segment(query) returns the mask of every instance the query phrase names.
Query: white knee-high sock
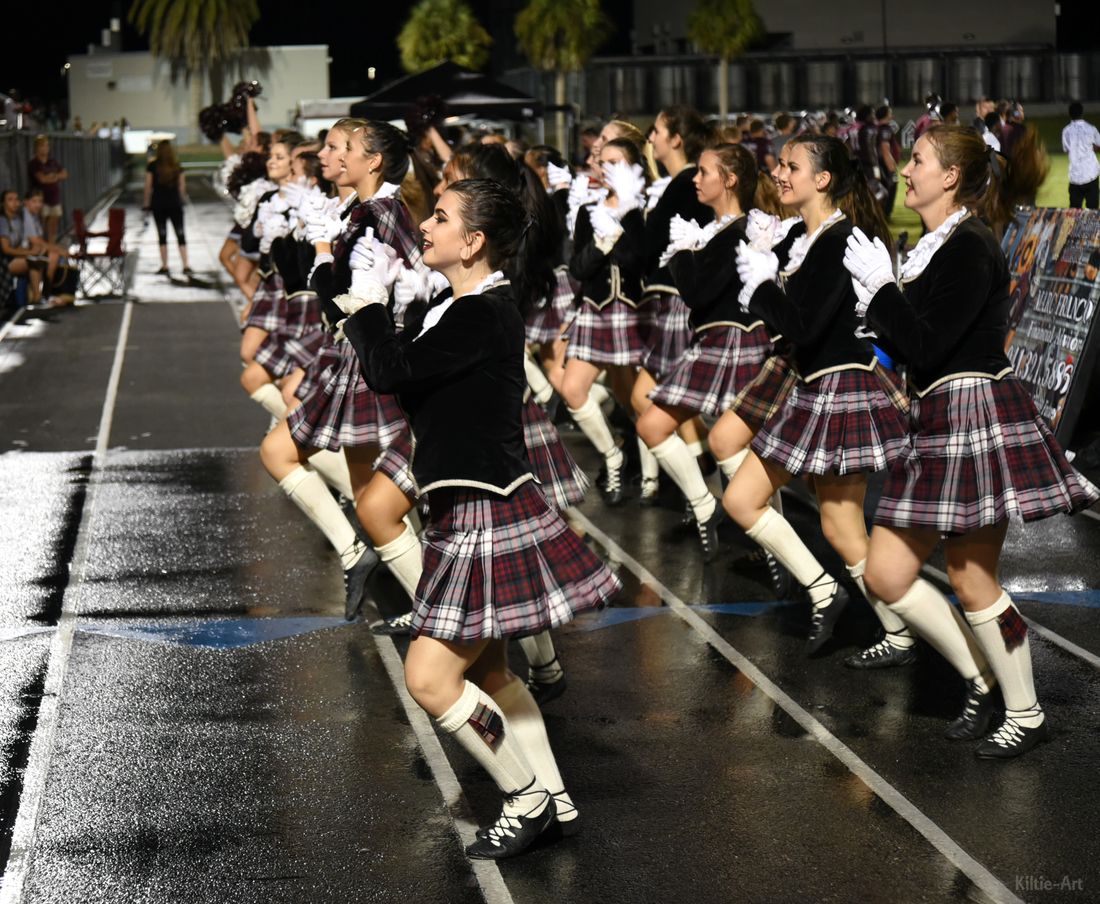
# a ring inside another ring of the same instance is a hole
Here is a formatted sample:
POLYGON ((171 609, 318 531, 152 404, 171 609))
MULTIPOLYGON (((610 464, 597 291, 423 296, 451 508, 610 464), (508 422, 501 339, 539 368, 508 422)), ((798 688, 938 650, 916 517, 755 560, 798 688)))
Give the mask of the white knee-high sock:
POLYGON ((309 467, 299 465, 279 483, 286 494, 324 534, 334 549, 340 556, 345 570, 349 568, 359 559, 365 548, 357 539, 355 532, 338 503, 334 500, 328 488, 316 471, 309 467))
POLYGON ((403 519, 408 527, 415 533, 419 535, 422 529, 422 525, 419 513, 415 507, 407 512, 403 519))
POLYGON ((533 636, 519 638, 518 642, 530 668, 531 675, 535 680, 545 683, 552 683, 562 677, 564 672, 558 661, 552 638, 549 629, 533 636))
POLYGON ((643 481, 654 481, 658 480, 660 467, 659 462, 645 442, 638 436, 637 441, 639 452, 641 470, 641 474, 643 481))
POLYGON ((544 405, 549 402, 553 394, 553 388, 539 364, 534 360, 530 354, 525 354, 524 359, 524 365, 527 382, 532 391, 535 401, 544 405))
POLYGON ((720 460, 717 463, 722 473, 728 481, 732 481, 735 475, 749 455, 750 448, 746 447, 728 458, 720 460))
POLYGON ((501 792, 513 799, 505 804, 505 812, 511 815, 534 816, 543 811, 547 803, 546 788, 537 780, 532 766, 504 716, 493 699, 467 680, 460 698, 436 721, 440 728, 451 735, 488 773, 501 792))
POLYGON ((915 639, 905 623, 885 602, 869 593, 866 588, 864 578, 866 558, 855 565, 846 567, 849 573, 871 605, 874 612, 880 621, 886 633, 888 642, 899 648, 909 648, 915 643, 915 639))
POLYGON ((815 608, 828 603, 837 587, 836 581, 831 579, 785 518, 770 507, 745 533, 775 557, 808 592, 815 608))
POLYGON ((980 689, 988 690, 990 675, 988 663, 962 618, 956 614, 947 599, 934 586, 919 577, 910 589, 896 602, 890 605, 891 610, 932 646, 968 681, 980 681, 980 689))
POLYGON ((610 396, 610 392, 604 384, 595 381, 589 391, 589 399, 593 401, 597 406, 601 406, 610 396))
POLYGON ((1043 722, 1043 712, 1038 702, 1034 684, 1030 647, 1026 627, 1007 592, 1003 593, 989 608, 977 611, 966 611, 965 616, 1001 687, 1006 707, 1006 714, 1027 727, 1036 727, 1043 722), (1010 630, 1008 638, 1001 625, 1002 620, 1018 630, 1014 635, 1010 630))
POLYGON ((685 442, 686 447, 693 456, 697 457, 703 455, 707 450, 707 444, 705 440, 699 439, 701 440, 695 440, 689 443, 685 442))
POLYGON ((557 817, 560 823, 577 819, 578 814, 564 786, 548 737, 542 715, 537 704, 521 680, 516 678, 494 694, 493 698, 503 714, 514 737, 522 749, 533 769, 537 781, 553 794, 558 811, 557 817))
POLYGON ((411 599, 415 599, 415 594, 423 569, 421 545, 418 538, 411 528, 406 524, 404 531, 394 540, 375 549, 381 561, 387 566, 398 582, 409 595, 411 599))
POLYGON ((579 409, 567 409, 577 425, 599 453, 611 462, 618 463, 622 453, 616 444, 608 423, 596 402, 590 396, 579 409))
POLYGON ((309 463, 321 476, 327 484, 349 500, 354 498, 347 461, 342 451, 338 452, 325 449, 312 453, 309 459, 309 463))
POLYGON ((278 387, 273 383, 265 383, 250 394, 250 398, 257 403, 274 418, 281 419, 285 417, 287 412, 287 406, 278 387))
POLYGON ((770 505, 778 514, 783 515, 783 505, 780 490, 776 490, 770 500, 770 505))
POLYGON ((711 518, 718 503, 705 482, 696 458, 689 450, 687 444, 674 432, 651 450, 661 466, 676 484, 690 504, 699 523, 703 524, 711 518))

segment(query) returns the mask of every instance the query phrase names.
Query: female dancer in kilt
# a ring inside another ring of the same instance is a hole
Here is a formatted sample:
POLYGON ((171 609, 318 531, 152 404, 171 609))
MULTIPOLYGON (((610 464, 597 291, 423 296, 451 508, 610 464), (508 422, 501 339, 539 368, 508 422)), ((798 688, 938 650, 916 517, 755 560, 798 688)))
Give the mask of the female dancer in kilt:
MULTIPOLYGON (((676 431, 683 424, 702 413, 718 419, 714 429, 721 435, 736 433, 734 426, 721 430, 722 421, 734 420, 751 439, 751 433, 730 406, 739 392, 757 376, 772 347, 762 318, 744 312, 737 300, 742 285, 735 269, 729 265, 745 235, 746 212, 753 206, 757 190, 757 168, 753 155, 741 145, 725 144, 702 152, 693 180, 699 200, 713 211, 712 223, 703 228, 675 216, 671 223, 671 242, 662 257, 680 293, 675 297, 690 310, 691 342, 677 364, 649 395, 652 404, 637 421, 638 435, 680 489, 693 509, 705 561, 712 561, 718 552, 717 523, 725 515, 704 480, 696 457, 676 431)), ((729 480, 745 456, 735 447, 718 462, 729 480)))
MULTIPOLYGON (((401 430, 405 420, 393 396, 377 394, 363 383, 359 360, 346 341, 337 344, 338 357, 326 368, 298 407, 266 436, 261 446, 261 460, 286 493, 324 533, 341 558, 345 581, 345 613, 358 611, 366 591, 366 580, 379 562, 372 549, 358 539, 350 522, 324 485, 324 481, 308 463, 315 450, 342 451, 349 467, 353 496, 357 496, 370 479, 375 458, 401 430)), ((423 268, 420 252, 406 208, 400 200, 398 186, 409 166, 406 135, 388 124, 361 120, 339 120, 332 130, 346 137, 347 146, 338 183, 354 185, 359 199, 334 247, 331 261, 318 264, 311 280, 330 324, 343 318, 331 299, 345 290, 351 277, 350 258, 356 239, 368 234, 390 247, 413 268, 423 268)))
MULTIPOLYGON (((855 295, 851 279, 843 264, 845 243, 854 223, 889 241, 889 233, 875 199, 840 139, 804 135, 790 139, 782 150, 776 172, 782 203, 797 208, 804 222, 794 225, 772 252, 741 244, 736 262, 743 285, 740 303, 792 344, 797 379, 781 409, 767 421, 753 439, 751 451, 726 489, 723 501, 732 518, 807 589, 813 608, 807 653, 817 653, 831 636, 838 617, 848 602, 848 592, 826 572, 769 499, 794 476, 812 475, 825 536, 846 564, 853 579, 861 585, 868 543, 863 507, 868 472, 884 470, 902 450, 907 430, 900 409, 905 399, 878 362, 870 342, 856 336, 855 295)), ((913 644, 903 622, 880 604, 875 611, 901 643, 913 644)))
MULTIPOLYGON (((529 265, 524 274, 505 269, 510 281, 527 295, 526 284, 543 298, 554 288, 554 274, 550 267, 551 255, 561 240, 555 213, 529 166, 516 162, 501 145, 474 145, 457 149, 446 165, 439 195, 454 181, 465 179, 490 179, 509 190, 521 203, 531 224, 526 237, 529 265)), ((423 570, 421 551, 415 532, 406 521, 418 494, 409 467, 412 449, 410 430, 406 429, 381 455, 375 465, 375 473, 361 497, 361 521, 380 558, 413 599, 423 570)), ((562 443, 556 429, 530 395, 526 393, 522 413, 525 452, 532 471, 549 505, 561 511, 583 500, 588 480, 562 443)), ((562 695, 567 683, 548 630, 537 635, 518 639, 530 668, 527 687, 540 705, 562 695)), ((412 619, 412 611, 374 626, 375 633, 408 633, 412 619)), ((406 329, 416 329, 415 324, 406 324, 406 329)))
POLYGON ((246 367, 253 362, 256 351, 268 333, 277 328, 280 320, 279 305, 282 293, 281 281, 273 271, 270 258, 270 246, 275 238, 289 233, 287 215, 291 203, 282 195, 282 189, 290 184, 292 177, 291 165, 293 148, 301 141, 300 136, 294 135, 273 143, 267 163, 267 179, 275 186, 261 196, 249 227, 242 235, 242 249, 255 250, 258 254, 257 265, 260 281, 253 294, 245 317, 240 347, 240 357, 246 367))
POLYGON ((395 255, 377 243, 353 260, 370 264, 369 281, 351 280, 356 295, 341 295, 336 302, 350 315, 344 329, 362 361, 365 380, 379 393, 396 392, 412 426, 416 453, 412 465, 417 485, 429 495, 430 519, 425 535, 425 569, 417 590, 411 642, 405 664, 406 683, 414 699, 484 767, 505 797, 500 817, 466 849, 471 857, 498 859, 521 853, 558 819, 564 832, 578 828, 575 811, 563 785, 536 702, 507 666, 506 638, 536 633, 571 620, 577 612, 601 606, 619 587, 614 576, 569 528, 536 487, 524 453, 522 420, 524 325, 519 305, 534 299, 534 292, 518 299, 502 272, 528 273, 527 216, 514 194, 491 180, 466 180, 453 184, 439 200, 434 215, 422 224, 425 261, 447 277, 452 293, 432 301, 419 329, 397 334, 385 306, 395 255))
POLYGON ((292 153, 291 171, 292 181, 283 188, 279 196, 288 204, 287 211, 268 213, 260 248, 267 244, 270 273, 261 284, 256 294, 268 308, 261 321, 257 313, 262 305, 257 299, 248 321, 262 327, 260 341, 242 372, 241 384, 249 396, 277 419, 285 416, 287 410, 283 395, 276 383, 307 364, 319 346, 320 312, 316 294, 308 290, 305 280, 313 257, 312 246, 301 247, 297 236, 314 197, 323 197, 318 181, 321 177, 321 166, 317 156, 303 149, 313 145, 299 145, 292 153), (303 343, 303 339, 310 333, 317 334, 303 343))
POLYGON ((644 348, 638 307, 644 263, 644 222, 640 208, 645 183, 641 148, 626 139, 612 139, 604 144, 599 155, 609 196, 597 204, 579 208, 569 273, 580 284, 576 315, 567 332, 567 358, 558 389, 576 424, 604 458, 605 477, 600 489, 608 505, 622 503, 625 456, 615 441, 606 418, 590 392, 601 370, 607 369, 616 398, 629 410, 629 395, 644 348))
MULTIPOLYGON (((646 232, 646 271, 643 281, 643 299, 640 307, 646 346, 631 395, 633 411, 641 417, 651 406, 650 395, 658 381, 668 376, 676 366, 690 342, 692 334, 688 309, 662 257, 669 240, 669 226, 674 216, 704 226, 713 220, 713 210, 699 199, 693 180, 698 159, 707 136, 707 129, 697 111, 687 107, 673 106, 660 111, 648 136, 654 157, 669 175, 652 186, 645 216, 646 232), (662 184, 659 193, 652 191, 662 184)), ((638 440, 642 470, 640 502, 645 506, 657 502, 659 462, 639 435, 638 440)), ((686 421, 680 427, 691 443, 691 451, 697 456, 703 452, 698 424, 686 421)), ((708 516, 719 510, 708 491, 709 501, 702 502, 702 513, 708 516)), ((709 536, 708 529, 703 522, 699 527, 701 539, 709 536)), ((695 511, 697 524, 701 512, 695 511)))
POLYGON ((921 135, 902 174, 908 184, 904 205, 920 214, 926 232, 901 269, 900 286, 894 281, 889 252, 856 231, 849 240, 845 263, 862 287, 857 308, 891 354, 908 365, 911 440, 903 456, 893 464, 875 515, 865 578, 870 589, 943 655, 968 681, 967 703, 948 737, 973 740, 989 731, 994 709, 994 681, 1001 687, 1006 713, 1003 724, 975 749, 980 758, 1008 758, 1020 755, 1048 737, 1048 727, 1034 687, 1027 626, 998 580, 998 561, 1011 514, 1029 521, 1080 510, 1095 502, 1100 492, 1073 469, 1023 385, 1016 379, 1004 349, 1010 303, 1006 259, 983 215, 998 227, 1010 219, 1013 199, 1004 197, 1003 163, 972 129, 940 125, 921 135), (940 592, 919 576, 921 568, 942 538, 950 581, 964 610, 969 631, 940 592))

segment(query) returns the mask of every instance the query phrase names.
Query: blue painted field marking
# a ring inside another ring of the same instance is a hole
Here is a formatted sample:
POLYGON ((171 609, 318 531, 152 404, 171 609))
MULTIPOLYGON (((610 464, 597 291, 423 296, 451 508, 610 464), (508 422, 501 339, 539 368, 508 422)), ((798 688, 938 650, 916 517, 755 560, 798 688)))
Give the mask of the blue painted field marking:
POLYGON ((1089 608, 1100 608, 1100 590, 1085 590, 1083 591, 1068 591, 1034 592, 1029 591, 1009 592, 1016 602, 1035 602, 1089 608))
POLYGON ((596 612, 582 615, 564 629, 571 632, 589 632, 649 618, 668 614, 671 610, 663 606, 641 607, 627 607, 615 606, 596 612))
POLYGON ((123 625, 106 622, 84 622, 77 628, 80 632, 140 641, 217 649, 234 649, 349 625, 345 619, 338 617, 301 617, 297 618, 253 618, 223 619, 180 625, 130 623, 123 625))
POLYGON ((734 615, 746 617, 754 617, 768 612, 772 610, 789 604, 785 601, 724 603, 692 605, 693 609, 715 612, 721 614, 734 615))

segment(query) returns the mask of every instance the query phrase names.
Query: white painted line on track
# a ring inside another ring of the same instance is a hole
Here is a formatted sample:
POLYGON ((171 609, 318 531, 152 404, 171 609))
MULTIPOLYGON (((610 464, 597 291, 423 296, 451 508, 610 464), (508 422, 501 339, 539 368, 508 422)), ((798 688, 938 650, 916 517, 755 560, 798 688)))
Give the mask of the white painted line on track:
POLYGON ((12 316, 12 318, 0 328, 0 341, 3 341, 21 319, 23 312, 22 310, 12 316))
MULTIPOLYGON (((1088 650, 1078 645, 1032 618, 1024 616, 1031 629, 1048 641, 1074 656, 1081 659, 1095 668, 1100 669, 1100 657, 1088 650)), ((945 572, 926 563, 921 570, 935 577, 946 585, 950 586, 949 577, 945 572)), ((1020 593, 1021 598, 1026 598, 1026 594, 1020 593)))
POLYGON ((1100 521, 1100 513, 1092 509, 1083 509, 1080 513, 1087 517, 1100 521))
POLYGON ((659 593, 669 608, 705 639, 707 643, 744 674, 766 695, 873 791, 877 796, 915 829, 950 862, 993 901, 1008 904, 1023 904, 1022 900, 980 863, 959 846, 950 836, 819 722, 725 639, 699 615, 585 516, 575 509, 570 512, 587 530, 590 535, 611 552, 643 582, 659 593))
POLYGON ((127 302, 122 317, 98 432, 68 583, 64 594, 56 632, 51 641, 46 678, 35 733, 32 739, 13 831, 10 853, 0 889, 0 904, 14 904, 23 900, 24 888, 32 867, 35 837, 58 727, 63 688, 73 641, 81 595, 87 570, 98 488, 103 477, 111 428, 131 321, 133 302, 127 302))
MULTIPOLYGON (((374 640, 384 665, 443 798, 464 847, 475 841, 476 823, 460 812, 468 809, 461 787, 427 715, 410 696, 405 686, 403 662, 391 638, 384 636, 375 636, 374 640)), ((513 900, 495 861, 471 859, 470 863, 487 904, 513 904, 513 900)))

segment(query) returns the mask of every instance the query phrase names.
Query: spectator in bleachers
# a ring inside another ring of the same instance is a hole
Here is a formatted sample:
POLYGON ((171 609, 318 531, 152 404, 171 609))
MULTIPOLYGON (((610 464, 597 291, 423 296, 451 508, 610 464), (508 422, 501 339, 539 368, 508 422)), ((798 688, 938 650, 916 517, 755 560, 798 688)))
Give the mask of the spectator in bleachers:
POLYGON ((777 133, 772 142, 772 150, 774 157, 778 159, 781 150, 788 140, 795 134, 798 124, 796 117, 783 111, 775 116, 774 125, 777 133))
POLYGON ((755 154, 760 171, 769 174, 777 167, 777 161, 772 149, 772 144, 766 133, 764 121, 759 119, 753 119, 749 125, 749 140, 745 143, 755 154))
POLYGON ((3 268, 3 279, 10 303, 10 289, 15 279, 29 276, 31 251, 24 234, 24 227, 19 194, 15 189, 4 189, 2 196, 2 212, 0 212, 0 264, 3 268))
POLYGON ((986 96, 982 96, 975 102, 975 117, 972 123, 973 127, 980 135, 984 135, 987 129, 985 119, 990 113, 995 112, 996 106, 995 102, 986 96))
POLYGON ((56 241, 63 212, 61 202, 61 183, 70 177, 67 170, 55 159, 50 156, 50 148, 48 136, 38 135, 34 142, 34 155, 28 164, 29 187, 41 189, 43 196, 42 216, 45 223, 45 239, 52 243, 56 241))

